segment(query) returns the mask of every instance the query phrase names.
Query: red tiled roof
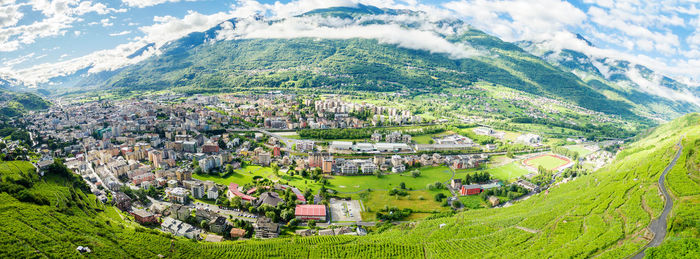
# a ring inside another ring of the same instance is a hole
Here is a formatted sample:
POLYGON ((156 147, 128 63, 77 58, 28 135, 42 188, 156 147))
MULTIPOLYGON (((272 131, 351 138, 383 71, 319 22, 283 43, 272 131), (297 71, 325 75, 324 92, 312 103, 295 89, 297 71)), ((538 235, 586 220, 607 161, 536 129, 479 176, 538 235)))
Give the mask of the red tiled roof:
POLYGON ((304 196, 299 189, 295 188, 292 188, 293 193, 296 195, 297 199, 298 200, 304 202, 306 202, 306 200, 304 196))
POLYGON ((256 197, 249 196, 242 193, 238 190, 238 185, 235 183, 230 183, 229 187, 229 191, 233 193, 235 195, 239 197, 244 200, 251 201, 256 199, 256 197))
POLYGON ((295 216, 321 216, 325 217, 326 215, 326 210, 325 205, 297 205, 295 209, 295 216))

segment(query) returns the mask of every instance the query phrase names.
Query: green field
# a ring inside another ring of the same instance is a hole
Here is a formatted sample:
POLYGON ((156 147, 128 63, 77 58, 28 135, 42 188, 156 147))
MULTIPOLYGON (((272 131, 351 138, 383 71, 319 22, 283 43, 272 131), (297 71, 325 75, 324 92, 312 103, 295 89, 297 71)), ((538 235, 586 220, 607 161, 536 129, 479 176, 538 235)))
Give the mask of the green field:
POLYGON ((584 147, 584 145, 571 145, 569 146, 565 146, 565 148, 566 148, 573 151, 578 152, 580 157, 583 157, 593 152, 593 151, 590 150, 584 147))
POLYGON ((402 197, 390 196, 387 191, 379 191, 363 192, 367 195, 354 194, 353 197, 362 201, 367 211, 361 213, 363 221, 372 221, 376 220, 376 212, 382 209, 386 206, 391 207, 396 207, 400 209, 409 208, 414 211, 406 220, 417 220, 428 216, 436 212, 441 212, 450 210, 450 207, 442 207, 440 202, 434 201, 434 196, 438 193, 443 193, 448 196, 450 195, 449 191, 445 190, 439 191, 408 191, 409 195, 402 197))
MULTIPOLYGON (((392 174, 384 175, 380 178, 373 175, 341 176, 330 176, 328 188, 334 189, 341 193, 352 193, 368 189, 377 190, 389 190, 394 188, 398 188, 401 182, 406 183, 406 188, 418 190, 425 189, 427 184, 435 183, 437 181, 446 182, 452 177, 452 173, 448 167, 443 166, 439 167, 426 167, 420 168, 421 175, 415 178, 408 172, 401 174, 392 174)), ((268 167, 252 166, 248 166, 244 168, 236 170, 236 173, 228 177, 224 178, 217 175, 193 175, 193 178, 201 180, 210 180, 223 185, 227 185, 230 183, 236 183, 240 185, 244 185, 253 182, 253 177, 257 176, 266 177, 274 180, 279 179, 280 183, 292 185, 304 190, 308 188, 316 189, 320 188, 320 184, 299 175, 292 176, 282 173, 277 177, 272 173, 272 169, 268 167)))
POLYGON ((407 172, 402 175, 394 174, 384 175, 380 178, 371 175, 363 176, 335 176, 330 180, 331 188, 343 193, 354 192, 368 189, 377 190, 389 190, 398 187, 401 182, 405 183, 407 189, 412 189, 416 190, 425 189, 426 185, 438 182, 446 182, 451 178, 452 174, 449 168, 444 166, 438 167, 424 167, 420 169, 421 173, 419 177, 414 178, 407 172))
POLYGON ((501 180, 508 181, 519 177, 531 173, 531 172, 524 168, 519 165, 520 161, 516 161, 499 167, 491 168, 485 170, 493 177, 501 180))
POLYGON ((193 178, 198 179, 204 181, 210 180, 218 184, 227 185, 231 183, 235 183, 241 185, 243 185, 254 182, 253 177, 257 176, 264 177, 274 178, 273 172, 270 167, 265 167, 250 165, 239 169, 236 169, 234 174, 233 174, 228 177, 224 178, 217 175, 209 175, 205 174, 197 175, 193 174, 193 178))
POLYGON ((547 170, 553 170, 559 167, 567 164, 568 162, 556 157, 549 155, 543 155, 545 156, 534 157, 536 158, 528 159, 524 160, 523 163, 534 168, 539 168, 539 165, 543 167, 547 170))
POLYGON ((462 203, 465 208, 470 209, 476 209, 483 208, 487 205, 486 204, 478 195, 470 195, 466 196, 459 196, 459 199, 462 203))

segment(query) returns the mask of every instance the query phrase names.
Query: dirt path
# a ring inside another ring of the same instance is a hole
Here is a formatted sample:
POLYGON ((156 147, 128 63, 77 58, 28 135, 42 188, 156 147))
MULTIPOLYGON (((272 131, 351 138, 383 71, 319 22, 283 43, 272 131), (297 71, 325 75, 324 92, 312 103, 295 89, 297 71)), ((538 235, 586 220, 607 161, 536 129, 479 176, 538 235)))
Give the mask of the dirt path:
POLYGON ((683 149, 682 142, 682 137, 677 144, 678 150, 674 158, 664 170, 658 180, 659 187, 664 196, 665 202, 664 209, 659 218, 652 221, 648 228, 654 235, 654 236, 650 243, 643 247, 641 251, 631 258, 638 259, 644 258, 646 249, 650 247, 657 247, 662 243, 667 233, 667 219, 673 205, 673 201, 664 184, 665 182, 665 177, 668 172, 675 165, 677 160, 681 154, 683 149))
POLYGON ((531 233, 537 233, 541 231, 537 230, 536 230, 523 227, 519 226, 515 226, 515 228, 531 233))

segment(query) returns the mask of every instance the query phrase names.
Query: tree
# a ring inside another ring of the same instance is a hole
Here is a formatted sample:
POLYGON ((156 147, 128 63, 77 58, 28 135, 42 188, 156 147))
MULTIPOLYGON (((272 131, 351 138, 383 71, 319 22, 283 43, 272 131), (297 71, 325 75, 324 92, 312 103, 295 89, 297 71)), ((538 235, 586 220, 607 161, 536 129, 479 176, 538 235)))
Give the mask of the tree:
POLYGON ((458 209, 462 207, 462 204, 460 200, 454 200, 451 205, 453 205, 451 206, 455 209, 458 209))
POLYGON ((225 150, 226 148, 226 144, 223 139, 224 138, 219 138, 218 142, 217 143, 220 149, 225 150))
POLYGON ((194 167, 198 167, 199 165, 198 161, 195 157, 192 162, 192 166, 194 167))
POLYGON ((413 170, 411 173, 412 177, 415 178, 419 177, 421 174, 422 173, 418 170, 413 170))
POLYGON ((309 228, 315 228, 316 226, 316 221, 314 220, 309 220, 307 224, 309 228))
POLYGON ((231 207, 236 208, 241 208, 242 202, 241 198, 237 196, 236 196, 232 198, 230 203, 231 207))
POLYGON ((200 223, 200 227, 203 229, 207 229, 208 227, 208 221, 206 220, 202 220, 200 223))
POLYGON ((234 173, 235 172, 233 166, 231 164, 227 164, 226 167, 226 174, 230 175, 234 173))
POLYGON ((402 181, 399 185, 399 188, 402 189, 406 189, 406 184, 403 182, 402 181))
POLYGON ((197 166, 196 168, 195 166, 194 173, 195 174, 199 175, 204 173, 203 172, 203 171, 201 167, 197 166))
POLYGON ((443 193, 440 193, 436 194, 434 198, 436 199, 434 200, 439 202, 442 201, 445 197, 446 199, 446 195, 443 193))
POLYGON ((278 221, 277 220, 277 216, 275 212, 273 211, 267 211, 266 213, 265 211, 265 215, 268 219, 269 218, 274 222, 278 221))
POLYGON ((515 157, 514 156, 513 152, 509 151, 506 153, 506 157, 511 158, 511 159, 515 157))
POLYGON ((273 173, 275 176, 279 176, 279 165, 278 167, 277 163, 273 163, 271 166, 273 173))
POLYGON ((435 188, 438 189, 443 189, 443 183, 438 181, 434 183, 435 188))

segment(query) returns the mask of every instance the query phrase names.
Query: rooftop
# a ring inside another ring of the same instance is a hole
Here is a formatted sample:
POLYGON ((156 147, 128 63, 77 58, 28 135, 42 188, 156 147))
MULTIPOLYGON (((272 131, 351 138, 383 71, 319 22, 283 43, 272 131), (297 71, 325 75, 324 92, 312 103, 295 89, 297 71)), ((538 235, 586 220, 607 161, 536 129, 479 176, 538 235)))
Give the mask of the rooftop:
POLYGON ((297 205, 295 209, 295 216, 321 216, 325 217, 326 215, 326 210, 325 205, 297 205))

